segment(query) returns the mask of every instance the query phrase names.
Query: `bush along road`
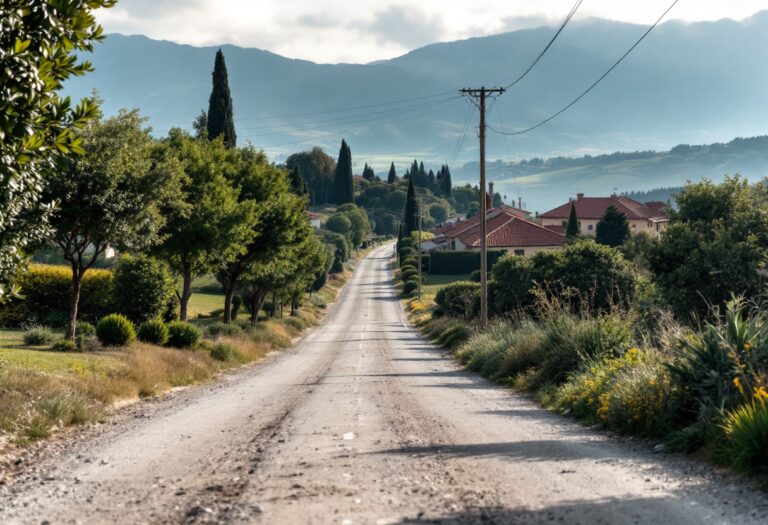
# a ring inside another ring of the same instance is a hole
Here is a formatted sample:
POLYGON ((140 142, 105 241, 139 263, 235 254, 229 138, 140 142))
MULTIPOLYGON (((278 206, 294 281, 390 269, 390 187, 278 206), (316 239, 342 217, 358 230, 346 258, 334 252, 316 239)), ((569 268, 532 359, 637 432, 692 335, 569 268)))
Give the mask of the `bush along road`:
POLYGON ((0 523, 417 523, 681 523, 766 523, 768 498, 735 476, 680 457, 655 454, 642 443, 613 439, 544 410, 527 399, 461 369, 410 327, 390 279, 391 246, 384 246, 363 259, 323 324, 292 349, 272 356, 259 365, 227 376, 222 382, 192 389, 135 409, 109 427, 50 455, 2 488, 0 523))

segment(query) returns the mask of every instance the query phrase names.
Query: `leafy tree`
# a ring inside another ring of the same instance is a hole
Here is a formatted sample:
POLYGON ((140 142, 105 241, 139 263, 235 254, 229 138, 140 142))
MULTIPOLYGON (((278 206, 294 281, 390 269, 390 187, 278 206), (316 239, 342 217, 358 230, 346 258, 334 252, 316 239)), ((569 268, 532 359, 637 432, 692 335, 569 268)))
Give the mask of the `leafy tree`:
POLYGON ((350 252, 349 244, 346 237, 343 235, 322 229, 317 231, 317 235, 321 237, 326 243, 332 245, 334 248, 334 258, 332 263, 330 273, 339 273, 343 271, 344 267, 344 263, 348 260, 350 252))
POLYGON ((344 139, 342 142, 334 176, 334 202, 338 204, 350 203, 354 202, 354 183, 352 165, 351 150, 344 139))
POLYGON ((611 205, 606 210, 596 227, 596 242, 609 246, 616 247, 623 245, 630 236, 630 231, 629 222, 625 214, 619 211, 615 206, 611 205))
POLYGON ((325 224, 325 228, 335 233, 346 235, 351 231, 352 225, 350 218, 348 218, 346 214, 342 213, 336 213, 327 220, 325 224))
POLYGON ((336 163, 333 158, 329 156, 319 147, 315 147, 311 151, 298 153, 289 156, 286 161, 286 165, 289 170, 298 167, 302 176, 306 183, 309 195, 309 203, 314 206, 330 203, 331 198, 330 194, 333 183, 333 178, 336 167, 336 163))
POLYGON ((228 82, 228 75, 224 56, 220 48, 216 54, 214 69, 212 74, 213 80, 213 88, 210 97, 207 118, 207 126, 208 138, 212 140, 222 136, 225 145, 232 148, 236 146, 236 136, 233 113, 233 105, 228 82))
POLYGON ((205 110, 201 110, 201 112, 194 120, 192 125, 195 132, 195 137, 199 139, 208 139, 208 116, 205 110))
POLYGON ((395 184, 398 180, 398 178, 394 164, 392 161, 388 175, 387 182, 389 184, 395 184))
POLYGON ((286 173, 268 162, 263 152, 256 151, 252 146, 240 150, 240 166, 230 176, 231 184, 240 189, 239 202, 250 201, 255 202, 256 218, 253 230, 253 239, 236 258, 222 267, 217 276, 223 286, 225 298, 224 322, 229 323, 232 318, 232 301, 239 279, 248 272, 253 273, 255 267, 266 263, 276 258, 283 250, 303 241, 306 235, 311 234, 311 227, 305 213, 305 200, 291 192, 286 173))
POLYGON ((290 176, 290 180, 291 188, 295 194, 302 196, 307 195, 307 189, 306 184, 301 174, 299 166, 295 165, 292 170, 290 176))
POLYGON ((50 201, 56 200, 58 204, 52 218, 53 231, 50 239, 59 245, 72 270, 72 284, 69 323, 66 335, 68 339, 74 339, 83 276, 110 245, 122 250, 139 251, 146 249, 160 242, 162 229, 166 222, 164 212, 179 206, 177 189, 181 183, 183 174, 179 162, 172 158, 160 158, 153 162, 151 158, 154 145, 143 118, 134 110, 124 111, 109 119, 92 123, 82 132, 84 156, 65 160, 59 169, 50 175, 45 191, 45 198, 50 201))
POLYGON ((360 246, 367 236, 371 231, 370 223, 367 216, 363 211, 356 207, 355 208, 344 212, 345 215, 350 222, 350 238, 351 244, 355 249, 360 246))
POLYGON ((411 232, 418 230, 418 218, 419 208, 415 190, 413 177, 409 181, 407 196, 404 211, 404 233, 409 236, 411 232))
POLYGON ((330 267, 328 263, 333 261, 333 251, 329 254, 326 244, 315 235, 307 236, 306 242, 296 250, 297 258, 292 281, 289 288, 291 307, 291 316, 296 316, 304 293, 319 290, 322 286, 314 290, 312 286, 321 281, 325 283, 325 278, 330 267))
POLYGON ((522 256, 508 254, 497 260, 492 269, 494 287, 491 296, 493 300, 491 308, 494 313, 502 314, 526 308, 532 304, 533 298, 531 293, 533 286, 533 259, 522 256))
POLYGON ((448 218, 449 211, 444 205, 440 204, 433 204, 429 209, 429 215, 438 223, 444 223, 448 218))
POLYGON ((707 180, 697 183, 688 183, 676 197, 677 209, 670 210, 670 222, 667 229, 651 249, 648 257, 651 272, 665 299, 682 319, 705 318, 713 314, 710 306, 722 306, 734 295, 744 295, 751 299, 764 290, 765 279, 758 273, 768 257, 768 201, 765 183, 750 187, 745 179, 729 178, 719 185, 707 180))
POLYGON ((192 294, 191 287, 193 278, 213 272, 242 253, 253 237, 253 226, 256 221, 256 204, 252 201, 238 202, 238 191, 226 176, 227 171, 236 168, 239 162, 239 153, 235 150, 226 148, 221 141, 209 141, 194 139, 179 129, 173 129, 162 145, 162 154, 178 159, 183 167, 186 177, 178 189, 186 205, 170 211, 164 232, 164 241, 156 248, 156 253, 168 262, 174 273, 181 277, 182 284, 181 291, 177 291, 181 320, 186 321, 188 317, 188 303, 192 294))
POLYGON ((122 256, 115 270, 113 294, 117 310, 133 322, 138 324, 161 317, 168 309, 173 300, 175 286, 167 266, 163 261, 144 255, 122 256))
POLYGON ((83 75, 92 70, 89 62, 78 62, 76 53, 92 51, 94 43, 102 39, 102 29, 95 21, 94 13, 97 9, 112 7, 115 0, 74 0, 70 1, 6 0, 0 4, 0 102, 0 213, 0 300, 15 290, 12 281, 25 249, 45 235, 50 207, 43 204, 40 195, 46 174, 55 170, 56 161, 64 157, 83 154, 82 139, 75 133, 97 115, 97 107, 92 101, 84 100, 74 109, 69 98, 63 98, 57 93, 68 78, 83 75))
POLYGON ((571 203, 571 208, 568 221, 566 227, 566 236, 570 239, 577 238, 580 234, 580 229, 575 207, 575 203, 571 203))

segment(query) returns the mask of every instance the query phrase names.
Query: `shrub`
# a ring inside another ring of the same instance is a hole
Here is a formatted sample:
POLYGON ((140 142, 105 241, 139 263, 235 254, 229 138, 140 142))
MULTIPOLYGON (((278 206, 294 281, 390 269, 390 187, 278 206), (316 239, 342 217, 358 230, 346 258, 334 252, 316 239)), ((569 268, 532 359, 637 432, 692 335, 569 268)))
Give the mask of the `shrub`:
POLYGON ((417 269, 416 265, 407 264, 400 267, 401 273, 412 270, 416 271, 417 269))
POLYGON ((237 356, 237 353, 235 349, 231 344, 221 342, 216 344, 211 348, 210 353, 211 357, 215 360, 223 362, 227 362, 235 360, 237 356))
POLYGON ((416 256, 409 256, 402 260, 401 267, 404 266, 412 266, 417 269, 418 260, 416 256))
POLYGON ((78 350, 78 347, 75 342, 67 339, 63 339, 56 342, 51 346, 51 350, 57 352, 74 352, 78 350))
POLYGON ((208 325, 205 330, 207 335, 213 337, 220 337, 224 336, 229 337, 241 336, 244 332, 243 328, 236 324, 232 323, 228 324, 221 322, 215 322, 208 325))
POLYGON ((38 346, 50 344, 55 340, 56 336, 49 328, 37 326, 36 327, 32 327, 25 331, 23 338, 24 344, 30 346, 38 346))
POLYGON ((79 321, 76 326, 76 335, 83 337, 92 337, 96 335, 96 329, 94 325, 88 322, 83 321, 79 321))
POLYGON ((158 318, 165 314, 174 297, 174 283, 167 266, 164 262, 144 255, 126 256, 121 258, 116 267, 114 281, 114 302, 117 310, 136 323, 158 318))
MULTIPOLYGON (((69 267, 38 264, 31 264, 19 277, 17 281, 21 289, 21 298, 15 298, 0 306, 0 323, 4 326, 18 326, 27 321, 31 320, 62 325, 67 322, 70 305, 72 272, 69 267)), ((78 312, 80 319, 94 321, 114 310, 112 299, 113 276, 111 271, 105 270, 91 269, 84 275, 78 312)))
POLYGON ((416 269, 409 269, 411 270, 402 271, 400 274, 400 279, 403 281, 408 281, 413 279, 411 278, 418 278, 418 270, 416 269))
POLYGON ((163 321, 158 319, 154 320, 146 321, 139 326, 138 333, 138 339, 143 342, 160 346, 164 345, 168 341, 169 333, 167 326, 163 321))
POLYGON ((479 295, 480 289, 479 284, 467 281, 459 281, 447 285, 439 289, 435 298, 435 302, 441 314, 457 317, 466 317, 470 310, 475 297, 479 295))
POLYGON ((403 287, 402 292, 404 296, 408 296, 417 290, 419 286, 418 281, 412 281, 414 280, 404 283, 403 287))
POLYGON ((533 287, 532 260, 523 256, 510 255, 500 258, 494 266, 492 274, 495 284, 494 300, 490 301, 493 311, 500 314, 526 308, 531 305, 533 298, 531 292, 533 287))
POLYGON ((510 342, 507 347, 504 357, 499 367, 498 378, 514 377, 531 370, 540 365, 546 357, 545 337, 540 325, 530 320, 523 320, 516 325, 513 333, 509 334, 510 342))
POLYGON ((452 349, 457 347, 463 343, 470 337, 471 333, 470 328, 462 323, 457 323, 448 328, 437 338, 436 343, 437 345, 452 349))
POLYGON ((136 336, 134 325, 128 318, 120 314, 110 314, 99 321, 96 327, 96 335, 99 341, 105 346, 124 346, 128 345, 135 340, 136 336))
POLYGON ((487 331, 475 334, 468 339, 455 354, 462 364, 466 365, 470 370, 481 373, 484 377, 493 378, 497 376, 501 367, 507 347, 512 343, 514 332, 508 323, 494 323, 487 331))
POLYGON ((167 325, 169 337, 166 345, 177 348, 194 348, 199 342, 201 338, 201 332, 196 326, 182 321, 174 321, 167 325))
POLYGON ((723 424, 725 440, 721 453, 726 462, 735 469, 747 472, 768 472, 768 405, 764 397, 751 401, 732 411, 726 417, 723 424))
MULTIPOLYGON (((430 252, 429 268, 431 274, 438 275, 467 274, 480 269, 480 256, 479 252, 469 251, 446 251, 439 250, 430 252)), ((508 252, 499 250, 488 250, 488 267, 489 271, 493 268, 497 260, 508 252)))

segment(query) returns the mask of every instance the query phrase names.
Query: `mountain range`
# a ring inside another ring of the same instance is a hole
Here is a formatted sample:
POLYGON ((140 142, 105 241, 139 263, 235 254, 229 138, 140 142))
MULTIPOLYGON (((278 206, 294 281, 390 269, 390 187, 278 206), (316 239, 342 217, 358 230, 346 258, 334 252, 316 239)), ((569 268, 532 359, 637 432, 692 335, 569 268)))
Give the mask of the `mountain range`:
MULTIPOLYGON (((456 93, 459 88, 510 84, 527 66, 552 36, 554 28, 543 27, 422 47, 398 58, 367 64, 321 64, 286 58, 263 50, 224 45, 240 142, 250 141, 278 162, 290 154, 319 144, 334 156, 343 136, 350 143, 356 170, 366 162, 382 173, 393 160, 398 166, 417 158, 434 165, 449 161, 458 178, 471 179, 477 168, 470 161, 477 159, 477 113, 456 93)), ((562 117, 526 135, 506 138, 488 131, 488 159, 504 163, 525 158, 594 155, 612 151, 667 150, 678 144, 726 143, 734 137, 765 134, 768 109, 768 10, 741 21, 728 20, 694 23, 668 22, 660 25, 604 82, 562 117)), ((174 126, 190 128, 194 118, 207 104, 216 47, 195 47, 141 37, 112 34, 87 57, 96 68, 93 73, 70 80, 65 86, 65 93, 79 98, 96 89, 105 100, 105 113, 113 114, 121 107, 139 107, 158 136, 174 126)), ((643 26, 597 19, 572 22, 529 76, 491 104, 488 119, 491 128, 513 130, 532 125, 564 106, 601 74, 647 29, 643 26)), ((627 190, 669 185, 659 178, 673 176, 676 184, 687 178, 730 171, 751 172, 759 164, 736 165, 705 165, 699 174, 681 165, 673 174, 665 168, 652 180, 641 179, 641 188, 622 172, 603 175, 584 169, 571 175, 548 171, 531 181, 532 174, 504 176, 499 183, 526 186, 523 196, 537 206, 547 207, 546 195, 597 191, 603 193, 616 186, 627 190), (538 191, 536 184, 551 184, 557 187, 538 191)))

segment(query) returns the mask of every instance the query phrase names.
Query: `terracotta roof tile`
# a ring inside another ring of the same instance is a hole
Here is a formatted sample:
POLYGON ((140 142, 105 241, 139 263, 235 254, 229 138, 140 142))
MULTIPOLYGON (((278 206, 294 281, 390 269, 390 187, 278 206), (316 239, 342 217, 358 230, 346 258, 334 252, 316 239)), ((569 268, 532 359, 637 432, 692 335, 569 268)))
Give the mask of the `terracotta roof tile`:
POLYGON ((575 205, 577 217, 580 219, 600 219, 604 214, 606 209, 611 205, 615 206, 620 211, 627 215, 627 219, 646 219, 659 216, 662 210, 648 206, 644 204, 624 196, 613 196, 611 197, 583 197, 567 203, 540 215, 540 217, 548 219, 560 219, 567 220, 570 214, 571 204, 575 205))
MULTIPOLYGON (((565 243, 564 235, 554 232, 528 220, 517 216, 503 210, 499 210, 493 216, 489 211, 487 226, 487 244, 489 248, 507 248, 531 246, 559 246, 565 243)), ((471 247, 479 247, 481 237, 479 217, 470 227, 454 234, 447 232, 446 237, 455 237, 465 245, 471 247)))

